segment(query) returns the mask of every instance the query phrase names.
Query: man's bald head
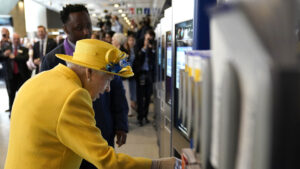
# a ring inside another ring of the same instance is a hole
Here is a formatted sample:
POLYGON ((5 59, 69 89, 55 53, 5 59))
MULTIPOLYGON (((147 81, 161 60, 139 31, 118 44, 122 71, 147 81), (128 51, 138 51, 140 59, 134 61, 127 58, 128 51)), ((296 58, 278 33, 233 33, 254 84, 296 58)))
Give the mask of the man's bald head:
POLYGON ((20 38, 19 34, 15 33, 13 35, 13 42, 14 46, 18 46, 20 43, 20 38))

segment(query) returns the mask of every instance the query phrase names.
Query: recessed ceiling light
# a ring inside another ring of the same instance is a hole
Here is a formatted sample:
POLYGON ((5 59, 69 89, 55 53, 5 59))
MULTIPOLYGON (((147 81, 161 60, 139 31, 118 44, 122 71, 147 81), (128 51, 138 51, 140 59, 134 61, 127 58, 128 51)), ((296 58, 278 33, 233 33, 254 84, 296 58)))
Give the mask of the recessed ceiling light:
POLYGON ((120 6, 120 5, 116 3, 115 5, 114 3, 114 7, 117 8, 120 6))
POLYGON ((19 8, 23 8, 24 6, 24 5, 23 1, 20 1, 18 2, 19 8))
POLYGON ((124 11, 121 9, 119 9, 118 12, 121 13, 124 11))
POLYGON ((126 17, 126 14, 124 13, 121 14, 122 17, 126 17))
POLYGON ((96 16, 95 12, 94 14, 92 14, 93 17, 97 17, 96 16))

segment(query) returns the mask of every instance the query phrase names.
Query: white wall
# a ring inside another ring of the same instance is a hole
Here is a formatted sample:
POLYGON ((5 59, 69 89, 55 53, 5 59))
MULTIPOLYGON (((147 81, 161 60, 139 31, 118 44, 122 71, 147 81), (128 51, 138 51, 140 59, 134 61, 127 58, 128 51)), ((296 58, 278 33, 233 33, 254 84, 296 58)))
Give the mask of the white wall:
POLYGON ((29 38, 32 39, 34 36, 34 32, 38 31, 37 30, 37 26, 42 25, 46 27, 47 27, 47 22, 46 7, 43 6, 37 3, 32 0, 24 0, 25 18, 26 31, 29 38))
POLYGON ((173 24, 179 23, 185 21, 192 19, 193 19, 194 13, 194 0, 174 0, 172 1, 173 13, 173 24))

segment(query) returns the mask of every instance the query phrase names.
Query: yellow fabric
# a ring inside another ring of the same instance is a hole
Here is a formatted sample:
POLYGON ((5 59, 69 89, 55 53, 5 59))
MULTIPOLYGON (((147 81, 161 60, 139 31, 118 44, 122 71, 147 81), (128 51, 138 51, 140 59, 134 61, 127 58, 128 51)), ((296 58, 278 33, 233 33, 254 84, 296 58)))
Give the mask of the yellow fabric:
POLYGON ((83 158, 94 164, 97 168, 104 169, 150 169, 152 160, 144 158, 134 158, 124 154, 116 154, 113 148, 108 146, 107 142, 102 138, 100 130, 95 126, 94 113, 92 106, 92 100, 87 90, 83 89, 79 78, 72 70, 60 64, 53 69, 42 73, 29 80, 22 86, 17 95, 13 107, 12 112, 9 145, 5 169, 78 169, 83 158))
POLYGON ((122 67, 119 62, 123 59, 125 59, 129 56, 126 53, 121 51, 112 45, 106 42, 94 39, 84 39, 76 42, 76 47, 72 57, 71 56, 63 54, 56 54, 57 57, 66 61, 69 62, 89 68, 97 70, 127 78, 128 77, 134 76, 134 74, 131 67, 129 66, 121 71, 119 72, 111 72, 107 70, 107 65, 113 66, 113 65, 117 64, 122 67))

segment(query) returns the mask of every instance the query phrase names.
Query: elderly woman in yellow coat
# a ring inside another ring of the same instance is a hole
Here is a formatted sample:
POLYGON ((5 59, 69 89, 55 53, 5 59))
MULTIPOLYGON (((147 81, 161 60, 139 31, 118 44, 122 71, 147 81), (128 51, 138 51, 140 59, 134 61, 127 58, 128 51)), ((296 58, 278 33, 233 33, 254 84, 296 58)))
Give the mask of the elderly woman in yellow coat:
POLYGON ((109 84, 115 74, 124 77, 134 76, 132 70, 125 60, 126 55, 111 45, 102 41, 91 39, 85 39, 77 42, 75 51, 73 56, 59 54, 56 56, 68 62, 67 67, 61 64, 49 71, 44 72, 27 81, 20 89, 15 100, 12 111, 9 145, 6 161, 5 169, 78 169, 83 158, 90 162, 100 169, 143 169, 168 168, 173 169, 178 161, 174 158, 161 159, 155 160, 139 157, 131 157, 125 154, 117 154, 112 147, 108 146, 107 142, 102 138, 100 130, 95 126, 94 113, 92 106, 92 100, 96 99, 101 94, 110 90, 109 84))

